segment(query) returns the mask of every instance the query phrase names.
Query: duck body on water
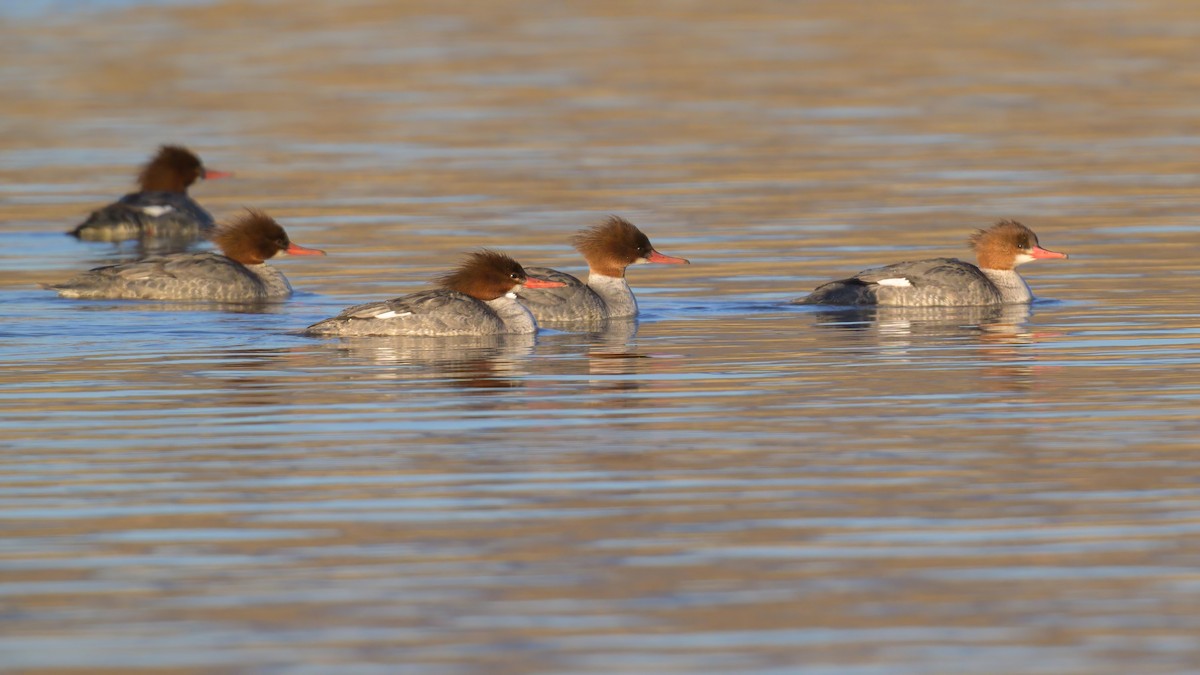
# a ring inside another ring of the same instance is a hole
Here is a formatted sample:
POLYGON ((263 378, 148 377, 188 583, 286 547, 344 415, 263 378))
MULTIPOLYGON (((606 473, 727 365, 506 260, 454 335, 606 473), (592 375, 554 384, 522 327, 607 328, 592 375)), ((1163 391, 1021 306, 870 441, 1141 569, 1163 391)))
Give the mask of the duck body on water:
POLYGON ((989 228, 977 231, 968 241, 976 253, 978 265, 951 258, 939 258, 906 262, 865 270, 852 277, 818 286, 810 295, 792 302, 796 304, 854 306, 872 305, 906 307, 969 306, 1028 303, 1034 298, 1031 290, 1015 268, 1020 264, 1040 259, 1066 259, 1068 255, 1041 248, 1036 233, 1016 221, 1003 220, 989 228))
POLYGON ((537 321, 528 309, 518 301, 517 294, 521 288, 557 288, 562 283, 530 276, 523 267, 509 256, 492 251, 484 250, 468 256, 457 269, 439 278, 440 287, 388 300, 355 305, 344 310, 337 316, 309 326, 303 333, 310 336, 440 336, 526 334, 537 332, 537 321))
POLYGON ((569 274, 548 268, 538 267, 526 268, 531 275, 561 283, 557 288, 525 288, 517 295, 539 322, 593 322, 611 318, 633 317, 639 313, 636 299, 625 277, 626 268, 631 265, 650 263, 675 264, 688 264, 689 260, 664 255, 655 250, 647 236, 638 228, 623 218, 612 216, 603 223, 578 233, 573 239, 574 246, 583 255, 589 266, 589 273, 586 283, 569 274))
MULTIPOLYGON (((438 287, 396 298, 350 306, 337 315, 309 326, 303 333, 312 336, 443 336, 525 334, 536 332, 538 324, 592 323, 638 316, 638 304, 625 276, 629 266, 648 263, 689 264, 688 260, 657 252, 645 233, 626 219, 612 215, 602 223, 576 233, 571 242, 589 264, 586 282, 561 271, 543 267, 524 267, 506 255, 486 250, 468 256, 460 267, 438 279, 438 287)), ((133 263, 98 267, 61 284, 43 285, 64 297, 235 302, 275 301, 292 296, 292 288, 283 274, 265 263, 276 254, 312 255, 324 253, 292 244, 281 226, 257 210, 222 228, 214 228, 211 216, 187 196, 187 188, 200 179, 229 175, 207 170, 197 156, 181 146, 164 145, 140 172, 140 189, 97 211, 71 233, 82 239, 113 241, 130 238, 210 236, 222 251, 149 256, 133 263)), ((943 307, 1029 304, 1034 295, 1015 267, 1038 259, 1066 259, 1067 255, 1042 248, 1034 231, 1014 220, 1003 220, 969 237, 978 264, 950 258, 914 260, 868 269, 853 276, 823 284, 791 304, 842 306, 943 307)))
POLYGON ((202 301, 238 303, 284 300, 292 295, 292 289, 284 274, 265 262, 280 253, 291 255, 324 255, 323 251, 303 247, 291 242, 286 232, 278 223, 261 211, 249 210, 246 215, 219 229, 212 238, 222 252, 179 253, 148 257, 134 262, 95 268, 60 284, 43 285, 64 298, 83 298, 202 301))
POLYGON ((140 190, 123 196, 115 202, 95 211, 69 233, 82 240, 116 242, 139 239, 174 241, 182 245, 210 237, 216 228, 214 217, 187 194, 188 188, 199 179, 213 180, 233 175, 226 172, 207 169, 196 155, 185 147, 165 144, 142 169, 138 179, 140 190))

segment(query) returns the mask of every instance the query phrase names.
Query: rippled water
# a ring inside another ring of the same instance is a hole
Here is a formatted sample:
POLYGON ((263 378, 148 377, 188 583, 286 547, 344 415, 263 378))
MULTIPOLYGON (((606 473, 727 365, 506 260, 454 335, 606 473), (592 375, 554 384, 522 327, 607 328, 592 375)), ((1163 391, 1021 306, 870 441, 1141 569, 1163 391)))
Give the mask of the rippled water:
POLYGON ((231 0, 35 20, 16 16, 0 26, 0 82, 23 95, 0 100, 0 528, 0 669, 40 673, 72 669, 286 672, 1141 673, 1200 671, 1200 399, 1195 210, 1200 9, 1173 2, 965 2, 657 3, 285 3, 231 0), (184 143, 236 178, 198 185, 192 194, 222 219, 249 205, 269 210, 301 244, 328 249, 328 258, 279 261, 299 293, 291 303, 262 309, 59 299, 35 285, 139 252, 63 236, 85 213, 129 188, 137 165, 165 141, 184 143), (500 247, 526 263, 582 272, 568 237, 613 212, 640 223, 660 250, 694 264, 631 271, 643 317, 598 331, 476 340, 310 339, 297 331, 349 304, 415 291, 471 248, 500 247), (1039 300, 1032 308, 842 312, 784 304, 823 281, 896 259, 963 254, 968 232, 1004 217, 1020 219, 1072 259, 1022 267, 1039 300))

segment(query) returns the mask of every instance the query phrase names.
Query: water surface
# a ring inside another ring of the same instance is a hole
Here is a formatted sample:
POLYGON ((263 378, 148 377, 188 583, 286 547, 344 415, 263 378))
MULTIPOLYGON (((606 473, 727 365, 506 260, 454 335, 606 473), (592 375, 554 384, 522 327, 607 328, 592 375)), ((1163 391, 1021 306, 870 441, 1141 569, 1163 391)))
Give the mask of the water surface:
POLYGON ((0 82, 23 94, 0 102, 0 307, 0 664, 20 673, 90 668, 184 672, 1173 673, 1200 669, 1200 453, 1200 324, 1196 315, 1195 204, 1200 10, 1170 2, 992 2, 623 3, 285 3, 231 0, 7 21, 0 29, 0 82), (278 262, 299 292, 291 303, 262 308, 58 299, 36 285, 140 253, 62 235, 91 210, 129 189, 137 166, 162 142, 183 142, 236 178, 197 185, 192 194, 222 220, 249 206, 266 209, 300 242, 331 254, 278 262), (631 270, 643 316, 597 330, 481 340, 309 339, 297 331, 351 304, 416 291, 475 247, 501 248, 526 263, 583 272, 568 237, 614 212, 642 225, 659 249, 694 264, 631 270), (1072 259, 1022 267, 1039 300, 1031 308, 851 312, 786 305, 819 282, 899 259, 965 254, 966 235, 1003 217, 1020 219, 1072 259))

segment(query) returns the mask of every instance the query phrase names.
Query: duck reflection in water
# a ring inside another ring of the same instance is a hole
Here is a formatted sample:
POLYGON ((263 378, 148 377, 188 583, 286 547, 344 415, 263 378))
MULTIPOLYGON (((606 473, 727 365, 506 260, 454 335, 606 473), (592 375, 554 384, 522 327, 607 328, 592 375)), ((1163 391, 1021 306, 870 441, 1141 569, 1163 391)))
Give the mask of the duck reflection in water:
POLYGON ((536 339, 533 334, 504 334, 498 335, 434 337, 394 336, 340 338, 319 344, 319 348, 328 349, 338 356, 371 365, 372 378, 427 383, 447 381, 458 387, 470 389, 505 389, 523 386, 528 370, 527 359, 533 352, 536 339))
MULTIPOLYGON (((595 321, 556 323, 553 330, 567 331, 542 333, 541 340, 544 350, 576 358, 582 351, 586 356, 587 375, 594 376, 589 381, 590 391, 635 391, 642 387, 640 378, 626 376, 638 375, 647 369, 650 356, 638 353, 632 345, 638 329, 638 320, 633 317, 595 321)), ((577 359, 570 358, 560 361, 562 370, 567 370, 577 359)))
POLYGON ((864 339, 859 345, 862 351, 903 361, 930 360, 927 348, 938 346, 954 347, 975 345, 982 364, 981 381, 994 383, 992 389, 1021 390, 1031 388, 1036 374, 1035 352, 1023 348, 1053 334, 1033 332, 1027 324, 1033 312, 1029 304, 958 307, 862 307, 813 312, 817 329, 844 331, 857 334, 864 339))
POLYGON ((102 246, 97 242, 86 242, 96 250, 90 252, 85 264, 92 267, 130 263, 154 256, 208 249, 207 239, 163 237, 157 237, 115 242, 104 242, 102 246))
POLYGON ((813 312, 813 316, 818 318, 817 327, 854 331, 873 331, 882 336, 901 338, 921 336, 976 336, 991 337, 1003 342, 1027 342, 1033 337, 1027 330, 1026 324, 1031 314, 1031 306, 1023 304, 953 307, 904 307, 872 306, 837 309, 813 312))

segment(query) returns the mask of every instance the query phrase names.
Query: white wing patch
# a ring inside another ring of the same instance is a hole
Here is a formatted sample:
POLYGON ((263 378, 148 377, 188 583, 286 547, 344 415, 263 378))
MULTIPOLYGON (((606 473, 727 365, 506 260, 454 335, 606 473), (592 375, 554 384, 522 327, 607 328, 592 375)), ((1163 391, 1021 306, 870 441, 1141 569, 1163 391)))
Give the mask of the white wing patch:
POLYGON ((912 285, 910 281, 906 278, 901 277, 899 278, 890 278, 879 280, 875 283, 881 286, 904 287, 911 287, 912 285))
POLYGON ((379 314, 375 314, 374 318, 379 319, 387 319, 408 316, 412 314, 412 312, 404 312, 398 313, 395 311, 390 310, 379 314))
POLYGON ((174 207, 167 205, 152 205, 141 207, 142 212, 152 217, 159 217, 174 210, 174 207))

